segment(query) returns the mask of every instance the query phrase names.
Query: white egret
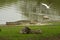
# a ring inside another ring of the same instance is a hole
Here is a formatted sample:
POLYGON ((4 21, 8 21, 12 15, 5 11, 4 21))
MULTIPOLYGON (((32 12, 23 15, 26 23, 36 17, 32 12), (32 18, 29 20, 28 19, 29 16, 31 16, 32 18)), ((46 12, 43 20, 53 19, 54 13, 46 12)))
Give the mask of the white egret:
POLYGON ((48 4, 42 3, 40 4, 44 5, 48 10, 50 7, 51 6, 46 5, 48 4))

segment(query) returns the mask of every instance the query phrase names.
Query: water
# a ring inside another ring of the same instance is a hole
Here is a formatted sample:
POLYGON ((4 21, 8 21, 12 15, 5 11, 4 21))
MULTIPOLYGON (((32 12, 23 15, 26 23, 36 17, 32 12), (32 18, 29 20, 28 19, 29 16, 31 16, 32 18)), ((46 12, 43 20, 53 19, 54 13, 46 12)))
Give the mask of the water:
POLYGON ((15 5, 17 4, 12 4, 7 6, 6 4, 4 7, 1 7, 0 12, 0 24, 5 24, 7 22, 11 22, 20 20, 24 20, 28 18, 21 14, 22 13, 19 9, 19 12, 17 7, 19 7, 15 5))
MULTIPOLYGON (((33 19, 33 20, 39 20, 40 21, 40 20, 43 20, 44 21, 42 15, 48 16, 49 18, 51 18, 51 20, 60 20, 60 16, 58 16, 59 15, 58 11, 53 8, 54 6, 53 3, 51 3, 52 4, 52 6, 51 5, 48 5, 49 2, 47 2, 47 5, 46 2, 41 2, 38 6, 37 1, 35 1, 33 2, 33 1, 22 1, 22 0, 20 1, 18 0, 18 1, 16 1, 16 3, 12 2, 10 4, 8 4, 5 2, 6 4, 1 7, 0 7, 0 24, 5 24, 6 22, 17 21, 17 20, 25 20, 25 19, 28 19, 28 18, 32 20, 33 19), (41 15, 41 14, 43 14, 41 15)), ((8 3, 9 3, 9 2, 8 3)), ((3 3, 4 4, 4 3, 3 3)), ((55 4, 56 5, 56 4, 55 4)))
MULTIPOLYGON (((50 19, 51 20, 55 20, 53 21, 58 20, 60 20, 60 16, 58 16, 59 14, 57 10, 52 7, 53 5, 52 3, 52 6, 45 3, 42 3, 42 2, 38 5, 36 1, 35 2, 31 1, 26 2, 26 0, 22 7, 25 8, 27 9, 23 9, 23 12, 26 12, 27 15, 30 15, 28 17, 32 20, 36 20, 41 22, 41 20, 45 21, 43 19, 43 15, 46 16, 50 17, 49 18, 48 21, 50 19), (26 3, 26 4, 25 5, 25 3, 26 3), (24 6, 25 7, 23 7, 23 6, 24 6), (24 10, 25 10, 26 11, 24 11, 24 10), (42 14, 42 15, 41 16, 41 14, 42 14)), ((25 14, 26 13, 24 13, 24 14, 25 14)))

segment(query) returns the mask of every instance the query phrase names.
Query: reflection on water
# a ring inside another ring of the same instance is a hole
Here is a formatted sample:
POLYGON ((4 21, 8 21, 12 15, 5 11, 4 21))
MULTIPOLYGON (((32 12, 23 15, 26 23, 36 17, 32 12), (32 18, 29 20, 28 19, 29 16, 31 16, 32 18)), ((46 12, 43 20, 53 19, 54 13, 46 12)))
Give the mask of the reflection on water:
POLYGON ((8 21, 14 21, 27 19, 24 15, 20 14, 23 12, 19 11, 16 10, 18 10, 16 4, 12 4, 12 5, 2 7, 0 10, 0 24, 4 24, 8 21))

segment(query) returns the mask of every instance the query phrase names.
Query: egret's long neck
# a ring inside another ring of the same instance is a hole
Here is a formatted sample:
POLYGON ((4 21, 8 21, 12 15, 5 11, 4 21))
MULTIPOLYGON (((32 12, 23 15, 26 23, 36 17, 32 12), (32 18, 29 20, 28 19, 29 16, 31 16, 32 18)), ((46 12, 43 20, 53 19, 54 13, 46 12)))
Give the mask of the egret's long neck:
POLYGON ((40 3, 43 5, 47 8, 49 9, 50 8, 47 4, 43 3, 40 3))

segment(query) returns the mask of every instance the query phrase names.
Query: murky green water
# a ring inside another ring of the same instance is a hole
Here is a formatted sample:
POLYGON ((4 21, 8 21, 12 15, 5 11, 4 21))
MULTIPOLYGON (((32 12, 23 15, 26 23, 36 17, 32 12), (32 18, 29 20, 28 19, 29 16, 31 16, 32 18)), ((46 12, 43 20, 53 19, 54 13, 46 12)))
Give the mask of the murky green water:
MULTIPOLYGON (((2 9, 5 10, 5 9, 8 9, 11 5, 15 5, 15 7, 16 9, 15 9, 19 14, 21 14, 27 17, 28 19, 38 20, 39 21, 39 20, 43 20, 43 18, 44 16, 48 16, 50 18, 55 20, 55 19, 60 19, 60 0, 2 0, 0 1, 0 10, 2 10, 2 9), (43 3, 43 4, 42 4, 43 3), (44 16, 43 15, 44 15, 44 16)), ((11 10, 13 9, 14 7, 11 10)), ((8 11, 7 12, 9 13, 8 11)))
POLYGON ((6 4, 10 4, 13 3, 18 1, 16 0, 0 0, 0 7, 5 6, 6 4))
POLYGON ((12 22, 20 20, 23 20, 28 19, 23 15, 22 14, 22 13, 20 9, 19 8, 19 4, 17 0, 16 2, 14 1, 11 2, 5 1, 4 4, 0 3, 1 4, 0 7, 0 24, 5 24, 7 22, 12 22))

